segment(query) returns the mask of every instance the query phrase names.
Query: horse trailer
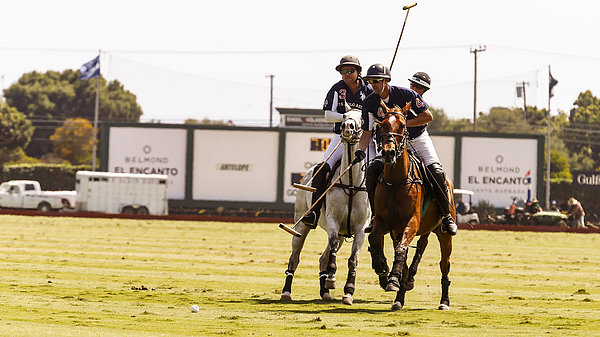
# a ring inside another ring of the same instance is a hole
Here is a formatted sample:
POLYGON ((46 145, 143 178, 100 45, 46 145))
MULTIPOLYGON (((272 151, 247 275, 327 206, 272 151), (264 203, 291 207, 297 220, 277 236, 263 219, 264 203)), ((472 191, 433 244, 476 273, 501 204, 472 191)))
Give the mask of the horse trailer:
POLYGON ((75 210, 79 212, 92 212, 136 214, 168 215, 167 180, 167 175, 158 175, 115 173, 83 171, 77 171, 76 176, 76 203, 75 210))

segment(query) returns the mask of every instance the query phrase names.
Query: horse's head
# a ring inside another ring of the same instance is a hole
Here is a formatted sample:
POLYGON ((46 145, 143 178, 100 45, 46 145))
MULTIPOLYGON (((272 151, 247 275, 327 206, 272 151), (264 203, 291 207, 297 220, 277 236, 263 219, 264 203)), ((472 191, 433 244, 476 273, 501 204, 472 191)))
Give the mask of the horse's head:
POLYGON ((405 149, 407 140, 408 133, 406 127, 406 119, 404 114, 394 111, 392 111, 387 113, 383 121, 379 125, 376 137, 378 143, 378 147, 381 148, 382 155, 385 163, 395 164, 397 158, 402 154, 405 149))
POLYGON ((341 137, 342 141, 347 143, 354 144, 358 142, 363 132, 362 128, 361 128, 363 120, 361 111, 356 109, 352 109, 344 114, 343 120, 341 124, 341 137))

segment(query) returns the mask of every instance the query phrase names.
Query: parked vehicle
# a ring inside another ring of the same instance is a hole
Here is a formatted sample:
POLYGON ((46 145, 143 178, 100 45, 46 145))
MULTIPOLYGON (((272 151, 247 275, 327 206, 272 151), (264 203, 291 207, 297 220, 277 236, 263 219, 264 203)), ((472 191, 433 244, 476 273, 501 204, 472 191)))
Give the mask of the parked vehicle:
POLYGON ((505 224, 516 225, 528 225, 531 219, 531 214, 527 210, 528 204, 526 200, 522 198, 514 196, 511 196, 512 201, 511 205, 504 208, 503 216, 504 218, 505 224))
POLYGON ((457 223, 464 224, 479 224, 480 222, 478 213, 473 211, 472 202, 472 197, 475 193, 472 191, 460 189, 454 189, 454 193, 455 205, 457 209, 457 223), (463 205, 461 206, 459 202, 459 198, 463 205))
POLYGON ((0 184, 0 207, 14 209, 27 209, 38 210, 44 212, 55 210, 56 211, 63 209, 70 209, 74 207, 76 200, 76 191, 42 191, 39 181, 27 180, 11 180, 0 184))
POLYGON ((87 171, 77 171, 76 176, 76 190, 77 194, 76 211, 83 212, 94 212, 136 214, 168 215, 167 183, 169 178, 165 175, 155 175, 97 172, 87 171))

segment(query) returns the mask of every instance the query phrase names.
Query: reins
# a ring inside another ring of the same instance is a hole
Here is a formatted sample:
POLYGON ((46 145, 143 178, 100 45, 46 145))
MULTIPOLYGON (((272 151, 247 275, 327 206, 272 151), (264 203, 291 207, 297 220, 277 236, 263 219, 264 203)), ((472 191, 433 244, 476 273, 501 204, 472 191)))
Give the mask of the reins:
MULTIPOLYGON (((406 148, 406 144, 408 143, 408 133, 406 128, 406 124, 402 124, 403 131, 402 134, 393 132, 388 132, 385 136, 385 140, 382 141, 380 146, 383 147, 384 143, 391 142, 394 144, 396 151, 394 164, 392 164, 392 172, 394 169, 395 163, 397 163, 399 158, 402 156, 406 148), (402 137, 402 142, 401 140, 400 145, 395 137, 402 137)), ((406 178, 402 180, 398 181, 387 181, 384 179, 382 179, 382 183, 393 190, 396 186, 401 185, 410 185, 414 184, 421 185, 423 184, 423 180, 419 176, 414 173, 416 165, 415 166, 414 159, 410 155, 408 151, 406 151, 409 156, 409 166, 406 178)), ((396 112, 389 112, 388 114, 400 115, 396 112)))

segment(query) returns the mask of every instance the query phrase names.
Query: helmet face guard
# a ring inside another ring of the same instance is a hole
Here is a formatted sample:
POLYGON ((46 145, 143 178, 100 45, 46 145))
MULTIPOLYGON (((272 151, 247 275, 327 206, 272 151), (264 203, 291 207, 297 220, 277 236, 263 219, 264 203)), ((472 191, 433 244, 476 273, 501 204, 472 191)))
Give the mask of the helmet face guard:
POLYGON ((391 80, 391 73, 388 67, 385 66, 379 63, 375 64, 374 64, 368 68, 367 73, 364 77, 367 78, 382 78, 386 79, 391 80))
POLYGON ((339 72, 342 68, 344 66, 353 66, 358 70, 356 71, 361 72, 362 68, 358 59, 358 58, 352 55, 346 55, 340 60, 340 64, 334 69, 339 72))

